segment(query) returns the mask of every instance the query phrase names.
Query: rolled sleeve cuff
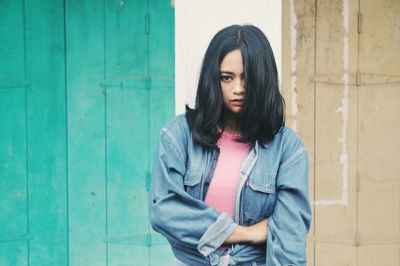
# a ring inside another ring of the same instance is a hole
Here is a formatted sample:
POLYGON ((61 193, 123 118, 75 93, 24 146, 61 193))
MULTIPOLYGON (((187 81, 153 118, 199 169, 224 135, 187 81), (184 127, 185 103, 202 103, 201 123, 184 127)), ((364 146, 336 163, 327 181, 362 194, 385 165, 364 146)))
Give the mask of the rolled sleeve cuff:
POLYGON ((222 245, 225 241, 236 229, 238 225, 237 225, 227 213, 223 213, 218 216, 216 221, 209 227, 198 242, 197 249, 203 256, 207 257, 210 253, 214 251, 222 245))

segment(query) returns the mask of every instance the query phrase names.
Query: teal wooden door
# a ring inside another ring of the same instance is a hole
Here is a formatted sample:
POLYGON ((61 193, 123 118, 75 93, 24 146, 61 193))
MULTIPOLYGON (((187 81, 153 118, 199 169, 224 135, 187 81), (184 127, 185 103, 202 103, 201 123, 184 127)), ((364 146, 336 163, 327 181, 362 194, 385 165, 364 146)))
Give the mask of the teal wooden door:
POLYGON ((169 0, 67 1, 20 1, 2 0, 0 4, 0 244, 0 265, 172 265, 173 257, 164 238, 152 231, 148 219, 148 194, 151 169, 159 130, 174 114, 174 10, 169 0))

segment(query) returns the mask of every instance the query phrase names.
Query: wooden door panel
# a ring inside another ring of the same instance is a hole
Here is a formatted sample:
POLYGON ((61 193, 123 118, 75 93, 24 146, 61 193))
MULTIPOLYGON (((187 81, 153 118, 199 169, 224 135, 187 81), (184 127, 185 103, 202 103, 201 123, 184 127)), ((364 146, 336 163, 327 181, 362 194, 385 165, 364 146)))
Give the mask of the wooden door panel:
POLYGON ((52 2, 30 1, 24 2, 25 30, 26 80, 31 84, 27 96, 27 150, 29 178, 28 185, 29 195, 28 199, 29 207, 29 231, 30 237, 28 251, 30 265, 64 265, 68 263, 68 199, 67 193, 68 189, 67 168, 67 132, 65 55, 64 20, 64 1, 57 0, 52 2))
POLYGON ((165 239, 151 230, 148 218, 148 195, 151 168, 160 128, 174 116, 174 11, 170 1, 58 1, 46 2, 2 1, 0 11, 2 21, 0 28, 1 47, 0 52, 0 180, 0 264, 9 265, 130 265, 157 265, 174 259, 165 239), (115 80, 122 81, 115 87, 115 80))
POLYGON ((284 42, 283 91, 288 107, 288 124, 297 130, 311 149, 310 181, 314 210, 314 235, 309 237, 309 263, 316 265, 395 265, 399 264, 400 218, 400 171, 398 161, 400 137, 399 127, 400 45, 400 3, 395 0, 375 1, 371 0, 365 1, 340 0, 334 1, 301 2, 284 1, 284 38, 290 37, 290 46, 284 42), (312 91, 306 81, 306 77, 314 82, 312 91))
POLYGON ((107 195, 106 186, 106 170, 105 101, 104 89, 99 83, 105 79, 104 40, 104 1, 66 1, 67 71, 68 78, 67 85, 68 135, 68 166, 69 188, 68 192, 69 214, 69 265, 106 265, 107 257, 107 248, 104 239, 106 235, 107 225, 106 199, 107 195))
POLYGON ((360 11, 362 15, 359 49, 360 66, 359 113, 359 123, 358 127, 359 135, 359 161, 360 189, 358 203, 358 226, 360 234, 359 260, 361 266, 366 261, 371 265, 377 262, 382 265, 399 265, 400 241, 400 135, 400 20, 400 2, 395 0, 374 1, 368 0, 360 2, 360 11))

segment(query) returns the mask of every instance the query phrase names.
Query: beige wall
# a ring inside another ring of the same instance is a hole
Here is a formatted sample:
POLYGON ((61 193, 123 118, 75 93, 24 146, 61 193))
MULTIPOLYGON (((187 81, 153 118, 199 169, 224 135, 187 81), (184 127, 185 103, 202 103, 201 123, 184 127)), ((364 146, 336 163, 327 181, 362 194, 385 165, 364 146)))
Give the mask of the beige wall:
POLYGON ((281 70, 281 32, 282 18, 281 1, 259 0, 252 0, 250 1, 238 0, 175 0, 175 71, 176 75, 175 84, 175 91, 176 113, 183 113, 185 103, 193 106, 202 59, 206 49, 211 39, 217 31, 229 25, 250 23, 262 29, 267 36, 270 42, 275 55, 278 69, 281 70))
POLYGON ((313 0, 298 1, 286 0, 283 3, 282 88, 287 104, 287 124, 299 132, 309 149, 310 159, 310 195, 313 202, 313 223, 308 246, 309 265, 367 265, 400 266, 400 76, 400 0, 337 0, 333 1, 313 0))

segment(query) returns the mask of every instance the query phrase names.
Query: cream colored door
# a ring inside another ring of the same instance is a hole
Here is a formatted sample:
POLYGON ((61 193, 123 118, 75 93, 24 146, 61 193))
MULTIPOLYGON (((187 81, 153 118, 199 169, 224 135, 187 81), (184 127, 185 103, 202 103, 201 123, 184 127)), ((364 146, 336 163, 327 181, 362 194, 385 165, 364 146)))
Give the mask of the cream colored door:
POLYGON ((287 125, 295 129, 303 138, 309 150, 310 160, 310 195, 313 205, 313 223, 308 240, 308 265, 367 265, 400 266, 400 0, 376 0, 305 1, 285 0, 283 7, 283 53, 282 88, 287 107, 287 125))

